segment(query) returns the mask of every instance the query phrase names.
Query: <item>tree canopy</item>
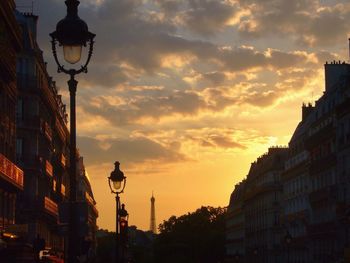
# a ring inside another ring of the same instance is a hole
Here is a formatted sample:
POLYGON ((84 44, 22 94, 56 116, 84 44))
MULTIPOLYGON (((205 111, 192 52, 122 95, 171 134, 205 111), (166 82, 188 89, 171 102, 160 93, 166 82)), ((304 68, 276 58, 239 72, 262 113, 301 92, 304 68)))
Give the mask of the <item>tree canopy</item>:
POLYGON ((223 262, 225 251, 225 220, 226 208, 216 208, 207 206, 209 207, 201 207, 194 212, 183 215, 179 217, 172 216, 167 220, 160 224, 159 229, 160 233, 157 238, 155 244, 155 258, 156 262, 161 262, 194 263, 198 262, 203 263, 210 263, 223 262))

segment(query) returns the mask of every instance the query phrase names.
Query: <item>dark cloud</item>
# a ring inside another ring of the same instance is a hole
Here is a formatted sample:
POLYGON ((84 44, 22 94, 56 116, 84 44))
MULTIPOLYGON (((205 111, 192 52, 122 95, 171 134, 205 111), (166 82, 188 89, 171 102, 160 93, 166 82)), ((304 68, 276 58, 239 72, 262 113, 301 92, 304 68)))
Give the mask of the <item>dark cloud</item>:
POLYGON ((154 0, 155 2, 161 9, 163 11, 168 15, 170 14, 174 14, 178 11, 180 7, 183 2, 182 0, 154 0))
MULTIPOLYGON (((265 69, 276 71, 298 68, 313 67, 323 58, 334 57, 323 52, 315 53, 318 61, 312 61, 309 53, 271 49, 262 50, 252 47, 242 46, 238 47, 222 46, 208 39, 202 40, 178 34, 178 24, 152 9, 148 4, 141 0, 106 0, 97 5, 94 1, 82 1, 78 13, 88 24, 91 31, 97 33, 94 54, 89 67, 89 74, 78 78, 83 85, 90 85, 90 89, 79 94, 79 101, 86 112, 101 116, 115 126, 134 123, 145 118, 159 119, 165 116, 194 116, 201 111, 220 111, 228 107, 244 102, 257 106, 265 107, 274 103, 281 96, 285 94, 283 86, 293 89, 292 85, 303 87, 307 78, 288 78, 288 82, 283 78, 288 76, 284 71, 278 83, 273 83, 268 89, 240 94, 234 91, 237 97, 233 97, 231 92, 218 86, 224 85, 235 89, 235 85, 240 85, 239 80, 232 82, 226 78, 226 74, 233 73, 237 75, 265 69), (166 59, 171 60, 173 56, 182 58, 187 64, 177 72, 171 68, 166 68, 163 64, 166 59), (200 76, 200 80, 194 88, 182 81, 182 74, 193 70, 200 76), (101 92, 109 92, 109 96, 118 97, 125 102, 117 105, 100 95, 101 92), (111 94, 118 89, 103 91, 101 87, 116 87, 123 92, 111 94), (146 86, 162 86, 161 90, 149 90, 146 86), (142 83, 146 78, 151 79, 146 85, 142 83)), ((296 31, 299 24, 303 24, 303 29, 299 32, 307 32, 305 28, 312 28, 312 24, 304 23, 321 18, 322 14, 333 23, 337 18, 332 15, 338 7, 321 10, 315 16, 315 8, 319 6, 317 1, 305 0, 288 1, 276 0, 242 0, 237 2, 241 9, 251 9, 251 14, 242 18, 241 29, 248 23, 257 22, 256 34, 270 33, 282 31, 288 33, 296 31)), ((237 4, 232 1, 197 0, 167 1, 154 0, 162 12, 170 12, 169 18, 181 17, 186 28, 203 35, 207 35, 220 31, 235 14, 240 11, 237 4)), ((36 9, 39 15, 39 41, 49 62, 49 71, 54 73, 55 69, 50 50, 48 34, 54 30, 56 22, 65 16, 64 4, 57 0, 37 0, 36 9)), ((56 74, 55 79, 66 87, 65 76, 56 74)), ((347 16, 345 8, 340 14, 340 18, 347 16)), ((250 87, 254 82, 242 80, 250 87)), ((316 26, 317 22, 311 31, 316 32, 316 26)), ((242 34, 251 34, 242 30, 242 34)))
POLYGON ((209 131, 209 132, 199 130, 195 131, 199 133, 200 134, 196 136, 190 135, 190 131, 186 137, 186 138, 198 144, 203 147, 215 148, 232 149, 244 149, 247 148, 243 145, 235 141, 232 137, 234 134, 234 132, 229 132, 226 130, 217 131, 213 132, 209 131))
POLYGON ((188 29, 198 34, 206 36, 216 34, 220 32, 226 25, 229 21, 238 11, 237 5, 232 5, 229 1, 213 0, 188 0, 188 5, 187 9, 180 14, 180 18, 188 29))
POLYGON ((275 102, 280 96, 282 92, 280 91, 267 91, 269 92, 257 93, 256 92, 248 95, 243 98, 243 101, 246 103, 253 105, 253 106, 264 107, 270 106, 275 103, 275 102))
POLYGON ((224 73, 220 72, 210 72, 202 74, 202 77, 203 79, 208 81, 215 85, 219 85, 223 83, 225 81, 226 77, 224 73))
MULTIPOLYGON (((270 56, 253 48, 240 47, 236 48, 225 48, 207 41, 186 38, 176 34, 177 29, 171 21, 159 18, 155 15, 139 7, 144 5, 141 0, 104 0, 101 5, 94 5, 88 2, 82 2, 79 9, 80 16, 88 23, 91 31, 97 34, 93 58, 90 64, 89 73, 85 78, 93 85, 104 86, 113 86, 135 80, 144 74, 153 76, 163 70, 162 63, 165 58, 172 55, 194 57, 197 63, 206 63, 215 67, 217 71, 241 71, 268 66, 276 68, 283 67, 292 67, 296 64, 305 62, 305 56, 291 52, 284 52, 275 50, 271 52, 270 56)), ((236 7, 227 1, 191 0, 182 2, 186 7, 188 27, 203 26, 204 30, 218 29, 223 21, 213 22, 218 18, 228 19, 236 7), (201 21, 207 19, 211 22, 201 21)), ((50 51, 48 34, 53 31, 58 20, 64 17, 65 9, 61 1, 50 0, 46 1, 38 0, 37 5, 39 20, 39 42, 49 63, 49 68, 52 73, 56 70, 50 51)), ((219 84, 221 78, 216 74, 211 76, 213 81, 219 84)), ((173 1, 167 1, 160 5, 173 5, 173 1)))
POLYGON ((104 97, 98 97, 97 101, 99 105, 96 105, 96 100, 93 104, 88 101, 83 102, 83 107, 86 111, 95 115, 99 115, 110 121, 112 125, 124 125, 135 122, 145 117, 153 118, 157 120, 161 117, 175 114, 188 115, 194 115, 201 109, 206 107, 206 103, 200 96, 193 92, 187 92, 177 91, 170 95, 166 96, 160 96, 146 97, 142 96, 134 98, 121 105, 114 105, 104 97))
POLYGON ((241 7, 250 10, 251 15, 242 19, 239 27, 239 31, 242 37, 249 38, 262 38, 271 35, 287 37, 294 40, 301 45, 310 47, 321 46, 332 46, 346 39, 350 26, 348 22, 350 15, 350 7, 349 3, 342 3, 340 1, 329 3, 325 3, 325 1, 311 0, 296 0, 292 1, 278 0, 239 0, 241 7))
POLYGON ((146 138, 124 139, 109 139, 102 141, 89 137, 78 137, 78 146, 81 153, 90 165, 106 163, 113 163, 116 159, 126 164, 141 163, 149 161, 156 161, 164 163, 168 163, 184 161, 188 158, 179 152, 178 151, 179 147, 176 147, 172 144, 165 146, 146 138), (109 147, 101 147, 106 144, 109 147))
POLYGON ((232 139, 224 136, 218 135, 212 135, 210 138, 211 142, 215 144, 217 146, 224 148, 236 148, 245 149, 246 147, 238 143, 231 140, 232 139))

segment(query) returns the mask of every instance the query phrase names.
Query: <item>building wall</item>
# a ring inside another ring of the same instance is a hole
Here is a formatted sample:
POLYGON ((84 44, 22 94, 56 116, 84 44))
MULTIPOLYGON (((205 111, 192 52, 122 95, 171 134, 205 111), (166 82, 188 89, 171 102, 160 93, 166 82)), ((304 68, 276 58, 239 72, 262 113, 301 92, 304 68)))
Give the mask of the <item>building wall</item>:
POLYGON ((282 186, 280 180, 280 175, 283 170, 283 163, 287 153, 288 148, 269 148, 269 152, 258 158, 258 160, 252 164, 251 168, 247 177, 247 183, 246 188, 249 189, 245 194, 245 199, 244 206, 245 212, 246 252, 247 258, 253 261, 267 263, 280 261, 281 253, 280 241, 282 237, 282 229, 280 220, 281 214, 281 206, 282 186))
POLYGON ((285 230, 293 237, 292 242, 289 244, 285 242, 282 245, 288 253, 284 257, 288 257, 290 262, 310 262, 310 247, 311 243, 308 237, 307 229, 310 222, 311 208, 309 202, 309 193, 311 190, 311 186, 309 170, 310 158, 309 152, 305 148, 305 140, 307 136, 310 125, 309 114, 314 108, 310 105, 303 105, 303 120, 300 122, 289 143, 289 149, 284 171, 282 174, 283 192, 283 204, 284 208, 283 215, 283 225, 285 226, 285 230))
POLYGON ((14 1, 11 0, 7 1, 1 1, 0 6, 0 30, 1 34, 0 43, 0 129, 0 232, 4 233, 9 232, 8 225, 15 225, 15 218, 16 214, 15 207, 17 195, 23 188, 23 172, 19 167, 15 165, 16 147, 16 133, 15 110, 17 97, 16 78, 16 59, 17 53, 22 49, 21 42, 20 29, 15 19, 14 13, 15 7, 14 1))
POLYGON ((24 170, 26 175, 24 182, 24 192, 19 196, 18 207, 22 224, 27 224, 29 229, 27 237, 28 242, 32 242, 38 235, 46 240, 46 247, 51 248, 60 253, 64 251, 64 237, 60 230, 58 209, 59 204, 67 199, 68 177, 68 169, 67 162, 69 158, 68 151, 68 140, 69 134, 66 126, 67 120, 65 109, 54 82, 48 75, 42 53, 36 41, 36 25, 38 17, 31 14, 16 13, 17 22, 21 25, 24 49, 17 58, 18 98, 16 114, 17 122, 17 137, 16 141, 17 155, 17 161, 24 170))
MULTIPOLYGON (((278 160, 284 167, 274 172, 266 161, 266 155, 254 162, 245 181, 245 201, 243 207, 245 232, 244 236, 246 253, 243 262, 269 262, 312 263, 345 262, 350 262, 350 257, 346 258, 350 250, 350 137, 350 64, 333 62, 325 65, 325 92, 313 105, 309 104, 302 107, 302 118, 290 140, 286 158, 278 160), (281 189, 275 181, 275 189, 270 183, 272 177, 280 174, 281 189), (277 228, 273 224, 279 217, 280 221, 277 228)), ((240 215, 236 213, 235 218, 228 216, 228 224, 240 220, 240 215)), ((232 234, 228 229, 227 236, 231 238, 232 234)), ((236 195, 236 187, 232 195, 236 195)))
POLYGON ((89 244, 89 250, 86 254, 86 257, 92 258, 95 256, 96 252, 97 243, 96 239, 97 225, 98 212, 91 185, 88 173, 85 168, 83 157, 79 157, 77 165, 78 169, 78 189, 77 200, 83 204, 87 207, 85 215, 81 215, 86 218, 85 232, 83 230, 80 238, 89 244))
POLYGON ((245 252, 245 244, 244 240, 245 236, 244 213, 243 206, 245 187, 245 180, 235 186, 235 188, 231 195, 230 202, 227 212, 226 227, 226 254, 228 259, 234 262, 240 259, 244 258, 245 252))

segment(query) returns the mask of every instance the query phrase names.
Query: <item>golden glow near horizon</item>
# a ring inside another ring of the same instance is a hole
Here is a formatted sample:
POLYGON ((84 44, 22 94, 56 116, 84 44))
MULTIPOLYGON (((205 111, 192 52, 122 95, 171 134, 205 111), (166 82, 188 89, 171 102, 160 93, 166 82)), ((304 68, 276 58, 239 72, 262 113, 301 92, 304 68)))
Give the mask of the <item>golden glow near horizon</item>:
MULTIPOLYGON (((348 1, 312 0, 301 1, 217 0, 199 1, 153 0, 102 0, 97 4, 92 1, 82 1, 78 12, 89 25, 89 29, 97 34, 94 54, 89 67, 89 74, 78 76, 77 111, 77 124, 78 144, 90 177, 100 216, 98 220, 99 227, 114 230, 115 222, 115 200, 109 189, 107 179, 116 160, 120 161, 122 170, 127 178, 125 193, 120 196, 130 215, 130 223, 147 231, 150 223, 150 199, 153 189, 156 194, 156 219, 158 224, 172 215, 180 215, 194 210, 202 205, 227 206, 234 185, 245 177, 251 163, 271 146, 287 144, 301 117, 301 106, 303 102, 313 102, 322 94, 324 87, 323 66, 324 62, 347 58, 347 40, 350 30, 350 24, 347 20, 350 14, 350 5, 348 1)), ((50 73, 61 87, 60 92, 67 103, 66 79, 55 73, 48 43, 48 34, 65 11, 63 2, 54 0, 37 0, 35 6, 39 19, 38 33, 40 46, 44 51, 50 73), (60 14, 49 10, 61 10, 60 14)))

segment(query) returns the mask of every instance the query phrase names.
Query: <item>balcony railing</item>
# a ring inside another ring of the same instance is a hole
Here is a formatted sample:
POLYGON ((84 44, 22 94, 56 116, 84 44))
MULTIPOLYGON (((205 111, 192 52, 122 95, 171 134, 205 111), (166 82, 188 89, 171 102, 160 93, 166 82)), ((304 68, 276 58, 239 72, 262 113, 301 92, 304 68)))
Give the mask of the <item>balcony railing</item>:
POLYGON ((23 189, 24 179, 24 172, 9 160, 4 156, 5 155, 0 154, 0 175, 6 179, 8 181, 16 186, 21 189, 23 189))
POLYGON ((45 166, 46 173, 52 177, 53 175, 53 167, 51 163, 47 160, 46 159, 45 166))
POLYGON ((56 216, 58 216, 58 207, 57 203, 50 199, 51 198, 45 197, 44 200, 44 206, 47 211, 52 214, 56 216))
POLYGON ((95 205, 95 201, 94 200, 88 192, 85 192, 85 198, 90 204, 90 205, 94 206, 95 205))
POLYGON ((66 189, 64 184, 61 184, 61 194, 64 196, 66 196, 66 189))
POLYGON ((43 128, 45 135, 50 142, 52 141, 52 130, 49 124, 45 121, 43 125, 43 128))
POLYGON ((62 153, 60 157, 60 161, 62 166, 65 167, 66 165, 66 158, 63 153, 62 153))

